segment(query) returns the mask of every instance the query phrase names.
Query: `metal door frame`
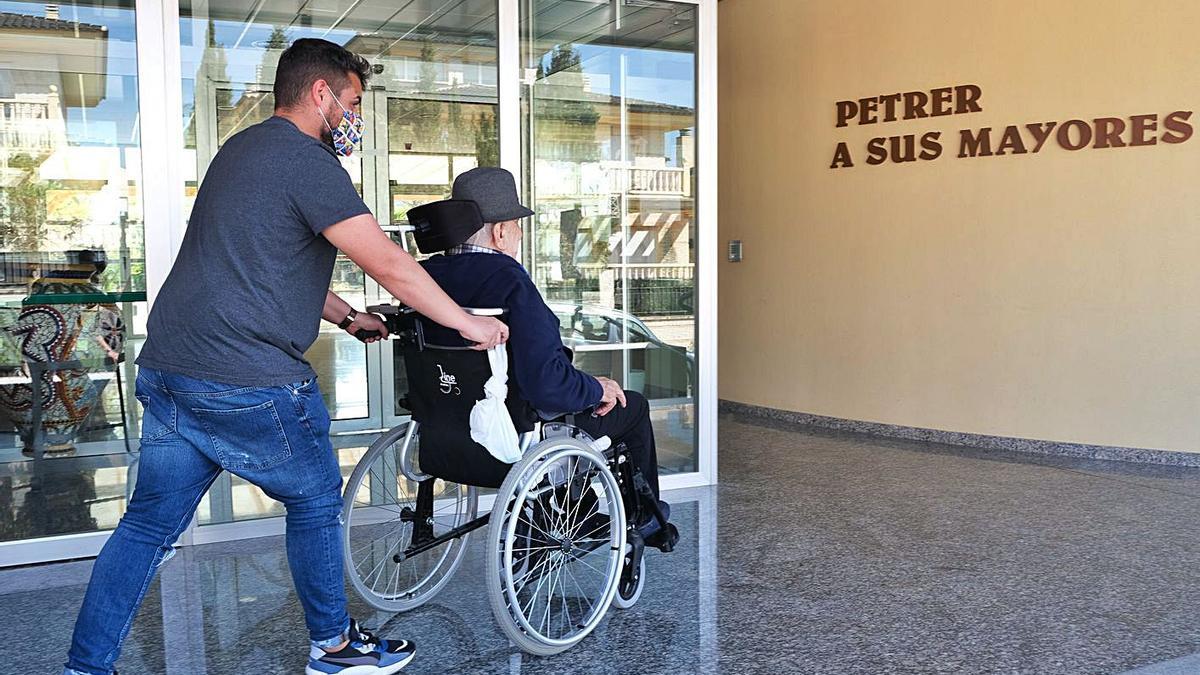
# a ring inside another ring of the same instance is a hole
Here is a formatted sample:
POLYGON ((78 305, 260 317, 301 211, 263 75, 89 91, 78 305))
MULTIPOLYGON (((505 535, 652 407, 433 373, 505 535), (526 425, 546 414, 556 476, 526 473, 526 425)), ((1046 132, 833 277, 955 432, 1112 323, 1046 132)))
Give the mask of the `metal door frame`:
MULTIPOLYGON (((182 70, 178 0, 136 0, 139 124, 143 178, 142 183, 148 302, 152 305, 178 251, 186 225, 183 215, 183 187, 185 174, 184 131, 179 119, 182 108, 182 70)), ((698 381, 696 391, 698 472, 662 477, 664 490, 713 484, 717 481, 717 336, 716 323, 718 243, 717 223, 717 0, 672 0, 699 7, 697 55, 697 223, 697 337, 698 381)), ((522 0, 497 0, 498 40, 499 135, 501 166, 520 176, 522 170, 521 129, 520 11, 522 0)), ((112 531, 102 531, 0 543, 0 566, 96 556, 112 531)), ((179 540, 182 545, 278 534, 284 530, 282 517, 200 526, 193 523, 179 540)), ((382 405, 382 393, 390 394, 389 360, 378 347, 368 353, 368 379, 374 378, 377 405, 382 405)), ((381 168, 386 189, 386 153, 370 156, 381 168)), ((372 204, 378 214, 390 214, 390 204, 372 204)), ((349 433, 351 425, 335 426, 334 433, 349 433)), ((387 189, 376 191, 375 201, 387 194, 387 189)), ((389 424, 404 418, 383 416, 389 424)), ((207 0, 196 0, 196 6, 203 6, 207 0)), ((374 282, 368 281, 368 298, 374 282)))

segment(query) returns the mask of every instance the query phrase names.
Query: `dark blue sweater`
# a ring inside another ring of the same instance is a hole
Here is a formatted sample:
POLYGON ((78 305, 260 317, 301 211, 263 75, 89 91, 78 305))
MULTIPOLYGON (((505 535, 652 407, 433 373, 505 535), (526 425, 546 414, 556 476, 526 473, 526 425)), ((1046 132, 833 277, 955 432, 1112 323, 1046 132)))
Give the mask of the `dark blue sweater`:
POLYGON ((508 313, 506 320, 510 328, 510 370, 514 375, 520 396, 539 411, 561 413, 582 411, 599 403, 602 395, 602 387, 596 379, 573 366, 562 343, 559 320, 546 304, 524 267, 506 254, 463 253, 451 256, 439 255, 422 262, 424 268, 455 302, 464 307, 505 309, 508 313))

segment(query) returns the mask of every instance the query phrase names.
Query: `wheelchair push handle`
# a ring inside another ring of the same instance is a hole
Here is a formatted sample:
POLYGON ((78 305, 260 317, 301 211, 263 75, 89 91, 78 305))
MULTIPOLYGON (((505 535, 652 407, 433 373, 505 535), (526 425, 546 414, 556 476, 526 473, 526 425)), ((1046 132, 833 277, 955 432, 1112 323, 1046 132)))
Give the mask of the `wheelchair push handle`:
MULTIPOLYGON (((405 305, 388 303, 384 304, 372 305, 366 308, 368 312, 386 317, 391 316, 400 316, 414 314, 416 313, 414 309, 405 305)), ((502 316, 508 312, 502 308, 484 308, 462 307, 463 311, 468 314, 474 316, 491 316, 495 317, 502 316)))
POLYGON ((353 334, 356 339, 363 341, 379 337, 382 333, 378 331, 363 329, 358 329, 353 334))
MULTIPOLYGON (((368 312, 382 316, 391 335, 398 336, 402 333, 405 319, 416 316, 422 318, 414 309, 405 305, 388 303, 370 306, 366 307, 368 312)), ((474 316, 502 317, 508 313, 504 308, 484 308, 462 307, 463 311, 469 315, 474 316)), ((355 332, 355 337, 362 340, 377 336, 379 332, 361 330, 355 332)), ((447 349, 470 349, 469 347, 449 348, 447 349)))

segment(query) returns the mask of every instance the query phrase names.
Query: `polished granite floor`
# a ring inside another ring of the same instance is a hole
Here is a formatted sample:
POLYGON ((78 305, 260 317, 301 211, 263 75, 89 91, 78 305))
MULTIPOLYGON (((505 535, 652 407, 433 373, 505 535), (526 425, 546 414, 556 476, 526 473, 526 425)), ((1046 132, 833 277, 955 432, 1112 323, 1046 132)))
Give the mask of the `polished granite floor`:
MULTIPOLYGON (((599 631, 576 649, 554 658, 527 657, 510 648, 491 620, 477 546, 450 588, 436 602, 400 618, 378 614, 353 600, 353 612, 382 633, 417 640, 420 655, 405 673, 1120 673, 1175 675, 1200 673, 1200 470, 1129 465, 977 451, 824 432, 798 432, 776 424, 724 416, 720 434, 721 486, 670 494, 684 539, 676 553, 650 557, 648 588, 637 608, 612 614, 599 631)), ((303 619, 291 591, 280 539, 185 548, 154 583, 119 664, 123 673, 299 673, 304 668, 303 619)), ((0 672, 53 673, 62 658, 90 565, 78 562, 0 572, 0 672)))

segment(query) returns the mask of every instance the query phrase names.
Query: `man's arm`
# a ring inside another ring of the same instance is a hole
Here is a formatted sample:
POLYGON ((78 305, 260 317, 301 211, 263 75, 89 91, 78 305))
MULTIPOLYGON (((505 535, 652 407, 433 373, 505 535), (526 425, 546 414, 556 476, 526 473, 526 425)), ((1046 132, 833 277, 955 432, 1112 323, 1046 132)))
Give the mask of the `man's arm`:
POLYGON ((349 315, 352 306, 332 291, 328 291, 322 314, 323 319, 331 323, 338 324, 349 315))
POLYGON ((388 338, 388 331, 386 323, 379 317, 368 312, 356 312, 350 304, 332 291, 328 291, 322 314, 323 319, 341 327, 343 322, 350 317, 353 310, 355 314, 350 323, 344 326, 344 330, 364 342, 371 343, 388 338), (374 333, 373 337, 362 338, 358 335, 359 331, 367 331, 367 334, 374 333))
MULTIPOLYGON (((463 337, 478 344, 479 349, 489 348, 508 339, 508 327, 493 317, 475 317, 467 314, 436 284, 416 261, 381 230, 373 215, 363 214, 339 222, 323 230, 321 234, 378 282, 392 295, 432 321, 460 332, 463 337)), ((326 310, 330 309, 330 299, 327 295, 326 310)))

